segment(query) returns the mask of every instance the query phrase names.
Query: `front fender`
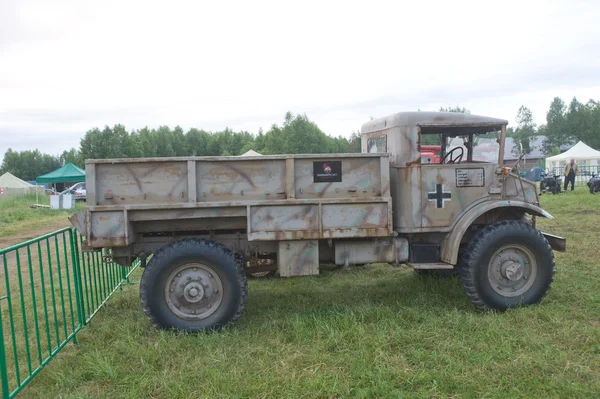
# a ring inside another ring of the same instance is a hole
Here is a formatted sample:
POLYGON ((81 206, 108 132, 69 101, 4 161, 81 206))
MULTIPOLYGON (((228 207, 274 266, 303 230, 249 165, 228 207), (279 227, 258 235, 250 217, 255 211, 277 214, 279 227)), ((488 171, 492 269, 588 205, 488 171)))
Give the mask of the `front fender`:
POLYGON ((501 200, 489 201, 478 204, 467 210, 457 219, 449 233, 446 234, 442 242, 441 249, 441 261, 455 265, 458 261, 459 246, 464 235, 467 230, 474 222, 478 218, 482 215, 492 210, 502 208, 508 208, 519 209, 532 215, 543 217, 554 220, 553 216, 538 206, 523 201, 501 200))

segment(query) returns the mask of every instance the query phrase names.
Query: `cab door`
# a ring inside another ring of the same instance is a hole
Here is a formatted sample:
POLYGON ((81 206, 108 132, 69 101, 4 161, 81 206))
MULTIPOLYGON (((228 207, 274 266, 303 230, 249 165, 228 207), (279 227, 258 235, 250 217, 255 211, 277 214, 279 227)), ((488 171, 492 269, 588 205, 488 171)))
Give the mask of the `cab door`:
POLYGON ((472 163, 468 164, 430 164, 421 166, 421 202, 422 216, 421 227, 426 228, 434 227, 438 228, 451 226, 457 217, 471 204, 481 198, 489 195, 489 189, 494 180, 495 165, 484 163, 472 163))

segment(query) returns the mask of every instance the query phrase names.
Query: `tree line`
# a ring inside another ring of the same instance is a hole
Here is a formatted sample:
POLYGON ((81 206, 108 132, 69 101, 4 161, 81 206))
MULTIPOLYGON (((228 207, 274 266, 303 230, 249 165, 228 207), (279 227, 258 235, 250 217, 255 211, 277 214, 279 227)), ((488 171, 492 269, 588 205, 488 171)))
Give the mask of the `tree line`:
POLYGON ((265 133, 261 128, 256 135, 243 130, 238 132, 229 129, 213 132, 192 128, 186 132, 180 127, 161 126, 156 129, 145 128, 137 130, 127 130, 125 126, 118 124, 111 127, 107 126, 102 129, 94 128, 86 132, 78 149, 65 150, 58 156, 43 154, 38 150, 18 152, 8 149, 5 155, 0 170, 0 174, 7 171, 24 180, 33 180, 38 176, 53 170, 69 162, 83 168, 86 159, 194 156, 234 156, 241 155, 249 150, 253 150, 265 155, 271 154, 328 153, 360 152, 360 138, 358 133, 353 133, 350 138, 328 136, 312 121, 305 115, 294 115, 288 111, 281 126, 275 124, 265 133))
MULTIPOLYGON (((156 129, 145 128, 136 130, 127 130, 125 126, 119 124, 101 129, 94 128, 86 132, 78 148, 63 151, 61 155, 42 154, 39 150, 16 152, 8 148, 0 168, 0 173, 9 172, 24 180, 34 180, 37 176, 51 171, 68 162, 83 168, 86 159, 191 156, 223 156, 240 155, 251 149, 263 154, 334 153, 345 153, 360 152, 360 132, 353 132, 349 138, 328 136, 305 115, 294 115, 288 111, 281 126, 275 124, 265 133, 261 128, 256 135, 243 130, 238 132, 229 129, 213 132, 192 128, 186 132, 180 127, 161 126, 156 129)), ((549 156, 559 153, 561 146, 576 143, 579 139, 594 148, 600 148, 600 102, 590 100, 584 104, 574 98, 568 106, 561 98, 557 97, 552 100, 544 123, 536 126, 530 109, 523 105, 519 108, 516 118, 516 126, 507 128, 507 135, 515 140, 514 152, 518 151, 521 144, 525 152, 532 152, 533 137, 540 135, 546 136, 541 152, 549 156)), ((440 111, 471 113, 468 109, 460 107, 440 108, 440 111)))
MULTIPOLYGON (((530 110, 524 106, 520 107, 517 115, 515 127, 508 129, 508 135, 515 139, 515 144, 522 144, 524 152, 530 152, 535 149, 531 147, 534 136, 545 136, 540 149, 543 154, 547 156, 555 155, 561 152, 561 147, 574 144, 580 140, 593 148, 600 149, 600 102, 591 99, 585 104, 573 98, 568 106, 560 97, 554 97, 546 114, 545 124, 536 125, 533 121, 533 116, 530 110)), ((513 152, 518 151, 514 148, 513 152)))

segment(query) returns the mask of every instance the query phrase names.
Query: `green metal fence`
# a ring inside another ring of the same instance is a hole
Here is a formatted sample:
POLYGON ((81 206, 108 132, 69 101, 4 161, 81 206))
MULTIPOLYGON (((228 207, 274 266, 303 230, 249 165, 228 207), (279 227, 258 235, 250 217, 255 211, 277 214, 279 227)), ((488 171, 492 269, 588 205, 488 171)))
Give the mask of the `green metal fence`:
POLYGON ((130 274, 137 268, 139 261, 127 268, 111 262, 104 262, 101 252, 85 253, 79 251, 83 239, 74 229, 67 228, 0 250, 0 390, 3 399, 15 397, 54 356, 70 342, 78 343, 76 335, 92 318, 116 290, 124 283, 128 283, 130 274))

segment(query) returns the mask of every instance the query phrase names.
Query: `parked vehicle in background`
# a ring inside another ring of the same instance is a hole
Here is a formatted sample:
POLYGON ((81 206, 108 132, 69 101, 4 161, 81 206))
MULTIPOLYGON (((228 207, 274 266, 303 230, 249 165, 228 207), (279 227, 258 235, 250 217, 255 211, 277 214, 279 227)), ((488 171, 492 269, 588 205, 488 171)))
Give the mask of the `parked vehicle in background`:
POLYGON ((421 162, 424 164, 428 164, 433 163, 440 164, 440 159, 441 145, 421 145, 420 147, 421 157, 421 162))
POLYGON ((86 176, 91 186, 86 208, 69 219, 86 238, 81 247, 83 251, 105 251, 105 257, 126 267, 139 258, 145 268, 139 287, 142 307, 152 323, 162 328, 190 331, 214 330, 232 324, 242 314, 248 292, 246 264, 256 273, 278 270, 281 277, 318 275, 321 262, 345 266, 384 262, 408 265, 420 273, 441 277, 459 273, 466 296, 481 310, 504 310, 540 302, 552 284, 555 263, 552 250, 566 251, 566 239, 541 232, 536 228, 536 217, 553 218, 540 207, 536 184, 514 173, 523 155, 508 166, 503 162, 507 120, 460 113, 403 112, 366 122, 361 129, 361 154, 307 154, 255 156, 153 158, 86 160, 86 176), (440 156, 431 163, 423 163, 421 137, 439 140, 440 156))
POLYGON ((521 177, 522 177, 528 180, 535 182, 541 181, 542 177, 541 177, 545 172, 546 171, 542 168, 537 166, 532 168, 526 169, 522 169, 520 172, 521 177))
POLYGON ((597 175, 593 173, 591 178, 588 182, 587 184, 589 188, 591 194, 594 194, 600 192, 600 175, 597 175))
POLYGON ((551 192, 552 194, 556 194, 561 192, 562 179, 560 176, 553 173, 547 173, 545 172, 540 174, 541 179, 540 182, 540 195, 547 192, 551 192))
POLYGON ((87 192, 86 189, 86 182, 81 182, 75 184, 63 192, 64 193, 68 193, 74 196, 74 200, 77 201, 85 201, 87 192))

